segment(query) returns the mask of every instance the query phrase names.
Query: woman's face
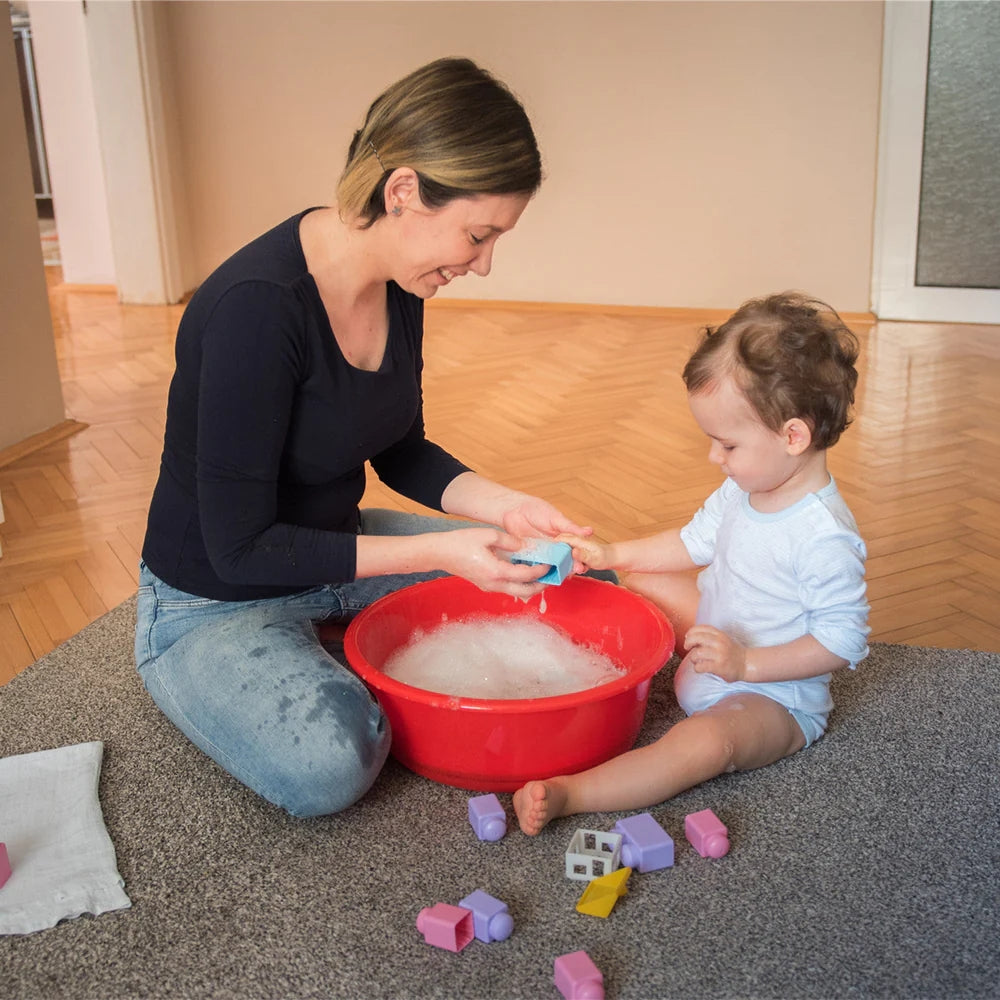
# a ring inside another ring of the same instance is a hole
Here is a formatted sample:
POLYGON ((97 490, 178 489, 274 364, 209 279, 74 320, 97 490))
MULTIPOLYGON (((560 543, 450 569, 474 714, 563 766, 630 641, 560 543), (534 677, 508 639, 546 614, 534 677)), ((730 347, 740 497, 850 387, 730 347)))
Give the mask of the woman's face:
POLYGON ((500 236, 514 227, 530 199, 530 195, 487 195, 453 200, 440 209, 429 209, 415 193, 405 203, 399 216, 389 215, 384 222, 396 228, 398 253, 393 264, 392 277, 402 288, 424 299, 434 296, 439 288, 470 272, 483 277, 490 273, 495 243, 500 236))

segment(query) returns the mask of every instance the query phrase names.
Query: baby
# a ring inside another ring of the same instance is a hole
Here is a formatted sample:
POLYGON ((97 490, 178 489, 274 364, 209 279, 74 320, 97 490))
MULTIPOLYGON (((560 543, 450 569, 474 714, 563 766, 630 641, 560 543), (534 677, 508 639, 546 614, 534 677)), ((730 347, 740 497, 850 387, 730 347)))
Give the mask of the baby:
POLYGON ((723 773, 762 767, 805 748, 824 733, 832 703, 828 687, 833 670, 855 666, 867 655, 866 548, 827 468, 826 453, 849 423, 856 382, 857 340, 830 307, 796 292, 747 301, 722 327, 708 329, 682 372, 693 417, 710 440, 709 458, 728 477, 683 529, 607 545, 590 538, 568 537, 575 558, 591 569, 614 569, 623 575, 623 584, 653 601, 669 616, 686 652, 674 678, 677 700, 688 715, 656 741, 580 773, 530 781, 514 794, 514 807, 523 832, 537 835, 552 818, 583 812, 634 810, 648 807, 723 773))

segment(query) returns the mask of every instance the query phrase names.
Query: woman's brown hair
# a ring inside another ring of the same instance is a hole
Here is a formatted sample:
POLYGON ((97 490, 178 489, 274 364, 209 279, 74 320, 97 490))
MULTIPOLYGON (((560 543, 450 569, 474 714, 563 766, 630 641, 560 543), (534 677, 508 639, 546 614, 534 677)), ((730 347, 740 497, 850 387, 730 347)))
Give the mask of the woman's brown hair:
POLYGON ((505 85, 469 59, 445 58, 421 67, 388 88, 370 107, 362 127, 355 133, 337 190, 338 206, 343 218, 359 221, 366 229, 386 213, 383 194, 386 179, 396 167, 411 167, 418 175, 421 201, 435 209, 454 199, 479 195, 535 194, 542 180, 541 159, 534 133, 524 108, 505 85))

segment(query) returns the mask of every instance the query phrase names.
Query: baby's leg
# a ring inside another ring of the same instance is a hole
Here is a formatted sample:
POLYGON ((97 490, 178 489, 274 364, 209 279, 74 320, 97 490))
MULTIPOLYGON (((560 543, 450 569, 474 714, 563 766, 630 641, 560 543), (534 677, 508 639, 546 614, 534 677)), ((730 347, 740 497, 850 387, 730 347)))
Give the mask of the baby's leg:
POLYGON ((673 627, 678 646, 682 645, 685 636, 695 622, 700 595, 697 586, 697 573, 693 571, 673 573, 633 573, 623 574, 621 582, 624 587, 647 598, 664 612, 673 627))
POLYGON ((587 771, 528 783, 514 794, 514 807, 523 832, 534 836, 553 818, 579 813, 642 809, 665 801, 687 789, 724 773, 768 765, 803 748, 806 739, 792 716, 783 706, 761 695, 740 693, 727 697, 706 710, 680 721, 655 743, 631 751, 587 771))

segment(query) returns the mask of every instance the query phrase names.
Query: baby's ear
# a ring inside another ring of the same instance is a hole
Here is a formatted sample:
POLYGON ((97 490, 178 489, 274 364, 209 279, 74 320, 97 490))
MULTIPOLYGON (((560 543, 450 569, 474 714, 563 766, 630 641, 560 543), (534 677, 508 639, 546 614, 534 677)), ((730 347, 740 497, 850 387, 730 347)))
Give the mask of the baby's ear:
POLYGON ((795 456, 803 454, 812 445, 812 433, 808 424, 800 418, 792 418, 784 424, 782 432, 788 454, 795 456))

